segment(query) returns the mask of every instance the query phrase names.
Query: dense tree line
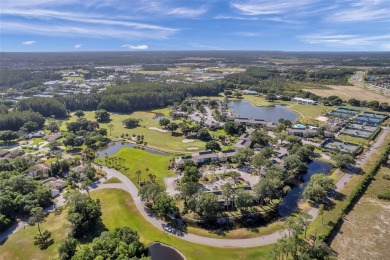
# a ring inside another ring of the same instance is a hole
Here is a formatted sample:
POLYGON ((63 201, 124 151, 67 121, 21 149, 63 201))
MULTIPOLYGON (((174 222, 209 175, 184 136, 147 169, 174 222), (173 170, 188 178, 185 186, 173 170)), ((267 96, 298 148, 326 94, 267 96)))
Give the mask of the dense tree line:
POLYGON ((1 168, 6 171, 0 172, 0 230, 5 230, 19 215, 29 214, 34 207, 48 207, 51 203, 51 194, 48 188, 44 187, 41 182, 39 182, 23 174, 22 173, 29 164, 21 159, 13 159, 15 160, 8 161, 1 164, 1 168))
POLYGON ((32 97, 30 98, 24 99, 18 102, 16 106, 17 110, 22 111, 31 110, 35 112, 39 112, 41 114, 46 117, 49 117, 53 115, 57 118, 65 118, 67 115, 67 111, 64 105, 64 104, 53 98, 39 97, 32 97))
POLYGON ((20 129, 25 123, 30 122, 34 122, 38 124, 38 127, 43 127, 45 120, 45 119, 40 113, 31 111, 32 110, 27 110, 29 111, 7 111, 7 113, 0 113, 0 130, 11 130, 16 131, 20 129))
POLYGON ((25 89, 38 86, 45 81, 50 80, 58 80, 62 79, 62 75, 58 73, 54 73, 53 71, 41 71, 19 70, 5 70, 7 69, 1 71, 0 76, 0 88, 5 89, 10 87, 18 89, 25 89))
POLYGON ((62 259, 88 260, 99 259, 142 259, 146 260, 151 258, 147 257, 147 248, 140 242, 140 238, 138 233, 128 227, 123 227, 121 228, 116 228, 113 232, 105 231, 99 237, 95 238, 90 246, 83 247, 78 251, 76 252, 77 241, 69 239, 64 241, 59 250, 61 260, 62 259))
POLYGON ((353 106, 362 107, 368 107, 374 109, 372 110, 381 111, 385 111, 390 112, 390 105, 386 102, 384 102, 380 103, 379 101, 375 100, 370 101, 360 100, 353 98, 352 98, 348 100, 348 103, 353 106))
POLYGON ((104 109, 111 112, 130 112, 138 110, 149 110, 155 108, 165 107, 171 105, 175 102, 179 102, 183 100, 188 96, 216 96, 222 89, 222 85, 215 83, 177 84, 168 84, 159 82, 153 83, 130 83, 120 86, 113 86, 98 94, 81 95, 73 96, 61 96, 55 97, 65 105, 68 110, 91 110, 104 109))
POLYGON ((254 85, 258 83, 259 81, 267 79, 273 77, 275 77, 278 73, 276 69, 265 68, 261 67, 249 67, 245 72, 241 73, 237 73, 231 74, 225 77, 226 82, 228 82, 235 85, 254 85))

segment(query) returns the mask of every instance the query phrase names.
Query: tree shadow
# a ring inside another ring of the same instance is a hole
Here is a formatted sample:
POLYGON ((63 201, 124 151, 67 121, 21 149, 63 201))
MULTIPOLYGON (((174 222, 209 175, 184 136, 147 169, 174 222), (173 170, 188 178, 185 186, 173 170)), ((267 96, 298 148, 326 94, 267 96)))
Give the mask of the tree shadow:
POLYGON ((181 133, 176 132, 172 132, 171 135, 175 137, 180 137, 184 135, 181 133))
POLYGON ((108 231, 107 227, 106 227, 102 221, 103 220, 99 220, 99 221, 90 231, 85 233, 83 237, 78 238, 80 243, 83 244, 87 244, 92 242, 94 238, 99 237, 103 232, 108 231))
POLYGON ((83 150, 83 149, 79 147, 76 147, 66 150, 67 153, 72 154, 80 154, 83 150))

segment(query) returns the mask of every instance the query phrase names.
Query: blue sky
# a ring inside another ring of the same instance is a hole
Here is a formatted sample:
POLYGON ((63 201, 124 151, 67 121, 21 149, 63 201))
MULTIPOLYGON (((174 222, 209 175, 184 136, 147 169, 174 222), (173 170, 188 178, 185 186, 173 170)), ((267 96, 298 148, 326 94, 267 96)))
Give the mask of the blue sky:
POLYGON ((156 50, 273 50, 296 51, 390 51, 390 0, 230 0, 57 0, 0 0, 0 51, 87 51, 156 50))

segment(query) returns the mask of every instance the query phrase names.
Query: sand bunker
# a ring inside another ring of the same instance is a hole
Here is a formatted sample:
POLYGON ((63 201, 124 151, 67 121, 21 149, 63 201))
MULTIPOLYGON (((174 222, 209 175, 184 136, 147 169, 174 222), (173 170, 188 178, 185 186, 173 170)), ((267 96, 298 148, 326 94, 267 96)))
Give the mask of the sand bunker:
POLYGON ((316 118, 316 120, 324 122, 328 121, 328 118, 324 116, 320 116, 316 118))
POLYGON ((181 141, 184 143, 190 143, 196 141, 193 139, 185 139, 181 141))
POLYGON ((197 150, 199 150, 199 148, 197 147, 189 147, 185 149, 192 151, 197 150))
POLYGON ((164 130, 156 127, 150 127, 147 129, 154 130, 164 133, 168 132, 168 130, 164 130))

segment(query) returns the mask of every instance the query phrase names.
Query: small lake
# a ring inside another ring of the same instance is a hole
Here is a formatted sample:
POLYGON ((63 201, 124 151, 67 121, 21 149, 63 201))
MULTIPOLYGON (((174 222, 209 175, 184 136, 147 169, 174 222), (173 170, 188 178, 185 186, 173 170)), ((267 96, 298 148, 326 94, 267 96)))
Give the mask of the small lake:
POLYGON ((291 189, 284 197, 281 203, 278 207, 279 216, 284 217, 290 215, 293 211, 297 209, 299 203, 302 198, 302 193, 308 182, 313 174, 329 174, 330 170, 332 169, 333 165, 322 161, 314 160, 306 166, 308 169, 306 173, 299 175, 299 178, 303 183, 300 185, 291 189))
MULTIPOLYGON (((120 149, 125 148, 132 148, 136 147, 136 145, 131 143, 113 142, 114 143, 110 143, 108 146, 98 150, 96 154, 97 158, 102 158, 106 156, 106 155, 109 156, 117 153, 120 149)), ((171 154, 164 152, 145 147, 146 148, 142 149, 150 153, 166 156, 171 156, 171 154)))
POLYGON ((155 243, 151 244, 148 248, 148 256, 150 256, 152 260, 184 260, 185 258, 175 249, 169 246, 159 243, 155 243))
POLYGON ((295 112, 288 110, 285 106, 277 105, 273 107, 261 107, 255 106, 250 103, 246 101, 231 101, 228 105, 232 112, 242 118, 257 119, 274 122, 274 123, 278 123, 278 120, 282 118, 287 119, 293 122, 297 121, 299 117, 295 112))

